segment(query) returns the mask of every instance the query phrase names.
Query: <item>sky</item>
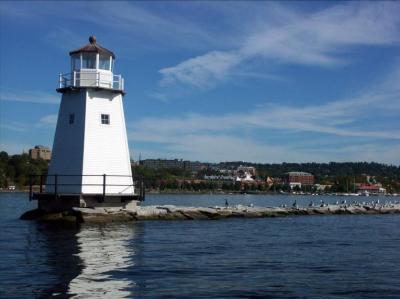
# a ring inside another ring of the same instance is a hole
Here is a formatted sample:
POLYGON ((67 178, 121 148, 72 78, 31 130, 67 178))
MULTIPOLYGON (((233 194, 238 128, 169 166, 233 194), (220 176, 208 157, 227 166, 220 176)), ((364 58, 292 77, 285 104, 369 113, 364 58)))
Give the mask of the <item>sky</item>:
POLYGON ((292 162, 369 161, 400 165, 400 2, 390 1, 321 2, 279 1, 170 1, 108 2, 0 1, 0 149, 16 155, 38 144, 52 146, 61 95, 57 93, 58 74, 70 72, 69 52, 86 44, 90 35, 96 35, 98 44, 116 53, 115 72, 125 77, 124 105, 131 159, 178 158, 208 162, 241 161, 268 163, 292 162))

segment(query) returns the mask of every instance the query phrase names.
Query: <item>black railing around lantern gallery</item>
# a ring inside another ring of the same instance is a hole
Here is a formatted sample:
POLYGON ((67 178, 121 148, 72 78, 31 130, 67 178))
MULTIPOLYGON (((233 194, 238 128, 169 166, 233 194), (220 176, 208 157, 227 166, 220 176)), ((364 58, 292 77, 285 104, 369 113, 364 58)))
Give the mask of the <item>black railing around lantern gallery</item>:
POLYGON ((144 201, 145 197, 145 186, 143 177, 134 175, 130 176, 126 175, 109 175, 105 174, 99 175, 88 175, 54 174, 44 174, 40 175, 29 175, 29 200, 35 199, 34 195, 47 194, 53 194, 56 199, 58 195, 65 194, 71 195, 82 193, 75 190, 74 187, 79 187, 78 190, 86 186, 97 187, 95 194, 100 194, 104 200, 108 196, 116 195, 121 196, 125 195, 127 190, 131 188, 134 190, 133 196, 137 197, 139 201, 144 201), (118 180, 125 180, 128 178, 132 178, 132 184, 118 183, 118 180), (113 193, 109 192, 110 186, 114 191, 118 187, 118 191, 113 193), (82 183, 86 177, 90 178, 88 183, 82 183), (38 192, 34 192, 34 187, 38 188, 38 192), (68 191, 64 191, 67 187, 68 191))

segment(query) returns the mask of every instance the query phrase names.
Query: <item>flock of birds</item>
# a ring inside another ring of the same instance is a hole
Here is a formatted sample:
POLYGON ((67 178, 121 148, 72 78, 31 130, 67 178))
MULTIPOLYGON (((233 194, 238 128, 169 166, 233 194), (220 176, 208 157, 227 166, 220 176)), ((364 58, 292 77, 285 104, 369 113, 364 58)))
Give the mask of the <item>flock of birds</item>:
MULTIPOLYGON (((390 201, 381 203, 379 199, 370 202, 362 201, 364 202, 354 201, 348 204, 346 199, 341 201, 342 202, 336 201, 336 205, 341 205, 339 206, 345 208, 350 207, 361 207, 366 206, 374 208, 385 207, 394 207, 394 205, 400 204, 400 201, 390 201)), ((314 201, 310 201, 310 202, 307 207, 328 207, 329 205, 322 200, 321 199, 319 204, 314 203, 314 201)), ((299 208, 299 206, 297 202, 297 200, 295 200, 292 205, 293 208, 299 208)), ((282 204, 281 207, 286 208, 288 204, 282 204)))

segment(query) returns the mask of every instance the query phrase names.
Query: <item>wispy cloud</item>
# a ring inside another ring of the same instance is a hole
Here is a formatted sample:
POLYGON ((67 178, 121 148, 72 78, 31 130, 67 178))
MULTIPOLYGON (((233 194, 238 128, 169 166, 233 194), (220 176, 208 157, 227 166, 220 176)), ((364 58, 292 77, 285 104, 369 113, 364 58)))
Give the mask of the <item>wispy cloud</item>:
POLYGON ((201 56, 190 59, 183 62, 174 67, 165 68, 160 70, 160 72, 163 78, 160 82, 162 86, 178 82, 185 83, 199 87, 203 87, 211 85, 217 80, 221 80, 225 78, 229 70, 242 60, 241 59, 238 53, 232 53, 213 51, 201 56))
POLYGON ((34 123, 20 122, 13 121, 6 123, 0 121, 0 128, 3 130, 18 132, 28 132, 33 130, 36 128, 42 128, 46 127, 50 128, 54 128, 57 122, 57 114, 51 114, 42 117, 36 122, 34 123))
POLYGON ((129 125, 130 138, 133 143, 157 144, 162 148, 161 152, 177 157, 184 156, 191 158, 196 157, 206 160, 222 160, 233 159, 240 160, 265 161, 270 158, 279 161, 299 160, 306 161, 326 160, 329 155, 345 161, 345 151, 349 154, 346 160, 362 158, 371 160, 377 152, 377 148, 371 145, 378 141, 384 151, 393 158, 393 146, 397 148, 400 137, 400 126, 392 125, 376 129, 374 124, 367 124, 378 116, 385 117, 386 113, 400 113, 400 91, 396 79, 399 73, 397 69, 385 80, 365 92, 355 96, 319 105, 286 106, 267 103, 263 106, 246 112, 215 115, 187 114, 181 117, 159 118, 144 118, 129 125), (310 147, 304 147, 304 140, 300 143, 288 143, 278 146, 270 144, 267 138, 259 136, 256 132, 261 129, 266 136, 274 131, 288 136, 292 135, 317 134, 318 138, 336 137, 330 141, 339 145, 335 147, 330 146, 331 152, 310 147), (337 143, 343 138, 347 139, 347 145, 337 143), (361 151, 357 157, 355 148, 361 151), (359 120, 363 120, 363 126, 359 125, 359 120), (357 144, 354 139, 358 140, 357 144))
POLYGON ((249 37, 243 41, 240 47, 227 51, 211 51, 205 54, 181 62, 175 66, 163 68, 159 71, 162 77, 161 84, 181 83, 199 87, 207 87, 209 82, 226 79, 228 74, 244 62, 255 57, 262 58, 281 63, 310 65, 324 67, 337 67, 350 62, 344 55, 347 51, 351 51, 353 46, 363 45, 376 46, 399 44, 400 40, 400 22, 398 16, 400 12, 400 4, 393 2, 368 3, 348 3, 331 7, 319 12, 299 14, 287 14, 287 24, 270 24, 266 21, 261 29, 257 27, 255 31, 249 33, 249 37))
POLYGON ((162 93, 161 92, 152 90, 153 91, 150 91, 146 94, 150 97, 153 98, 162 102, 168 102, 168 98, 166 94, 162 93))
POLYGON ((0 100, 2 101, 21 102, 25 102, 39 104, 52 104, 57 105, 60 103, 60 99, 61 98, 56 95, 50 93, 38 91, 31 91, 9 92, 5 92, 1 91, 0 94, 0 100))
MULTIPOLYGON (((103 37, 107 37, 111 39, 123 39, 125 44, 141 48, 149 48, 160 51, 173 48, 205 49, 211 46, 218 46, 233 45, 237 43, 237 39, 227 36, 223 30, 214 30, 212 26, 193 19, 192 10, 197 4, 186 5, 181 3, 177 4, 173 3, 163 4, 146 3, 123 1, 113 1, 112 5, 102 1, 76 2, 72 4, 68 2, 56 2, 42 1, 39 5, 35 3, 0 3, 0 11, 4 17, 23 19, 30 22, 44 18, 53 18, 52 29, 45 35, 45 39, 63 50, 69 50, 87 38, 79 35, 97 33, 86 31, 90 28, 101 28, 103 37), (69 30, 69 26, 65 26, 65 22, 75 22, 78 21, 87 24, 79 33, 74 33, 69 30), (72 10, 79 13, 66 14, 63 12, 72 10), (155 47, 154 41, 162 41, 162 48, 158 42, 155 47)), ((209 5, 201 5, 203 9, 209 5)))
POLYGON ((43 126, 51 127, 55 127, 55 126, 57 122, 57 114, 49 114, 51 115, 47 115, 41 118, 40 119, 37 125, 39 127, 45 127, 43 126))
POLYGON ((32 126, 28 124, 24 123, 15 122, 3 123, 5 122, 0 122, 0 128, 3 132, 3 130, 7 130, 17 132, 24 132, 29 131, 32 126))

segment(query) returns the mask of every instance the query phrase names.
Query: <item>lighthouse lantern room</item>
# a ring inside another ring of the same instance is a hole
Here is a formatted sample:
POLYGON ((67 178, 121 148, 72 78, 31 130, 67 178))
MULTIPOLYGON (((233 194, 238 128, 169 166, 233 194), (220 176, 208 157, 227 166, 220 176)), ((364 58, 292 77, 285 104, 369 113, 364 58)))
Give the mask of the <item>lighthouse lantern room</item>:
POLYGON ((132 175, 123 106, 124 84, 123 76, 114 74, 114 53, 100 46, 97 42, 95 36, 91 36, 88 44, 81 48, 70 52, 71 60, 71 71, 66 74, 60 74, 58 92, 62 94, 53 146, 52 157, 48 172, 47 179, 41 179, 45 184, 45 189, 40 185, 40 192, 31 194, 33 199, 38 199, 40 208, 46 210, 62 210, 73 207, 96 207, 100 206, 123 207, 127 205, 135 205, 144 198, 143 185, 141 181, 137 189, 132 175))

